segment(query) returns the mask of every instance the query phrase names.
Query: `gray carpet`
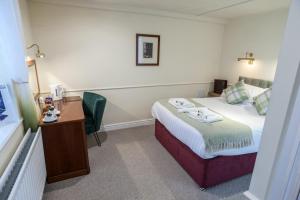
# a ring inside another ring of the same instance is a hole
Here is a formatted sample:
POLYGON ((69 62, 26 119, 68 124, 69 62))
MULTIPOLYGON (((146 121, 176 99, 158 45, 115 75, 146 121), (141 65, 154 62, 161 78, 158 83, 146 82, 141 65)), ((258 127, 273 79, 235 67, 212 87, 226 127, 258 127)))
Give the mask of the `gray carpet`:
POLYGON ((241 193, 240 194, 234 195, 230 197, 222 199, 225 200, 251 200, 249 199, 241 193))
POLYGON ((83 199, 88 200, 173 200, 216 200, 240 193, 248 189, 250 181, 250 175, 245 176, 203 191, 201 191, 199 187, 162 146, 154 137, 154 126, 141 127, 111 132, 107 134, 101 133, 101 140, 103 143, 101 147, 96 146, 93 136, 88 136, 89 152, 89 156, 91 172, 89 175, 75 178, 51 184, 46 185, 43 200, 49 200, 53 199, 58 200, 79 200, 83 199))

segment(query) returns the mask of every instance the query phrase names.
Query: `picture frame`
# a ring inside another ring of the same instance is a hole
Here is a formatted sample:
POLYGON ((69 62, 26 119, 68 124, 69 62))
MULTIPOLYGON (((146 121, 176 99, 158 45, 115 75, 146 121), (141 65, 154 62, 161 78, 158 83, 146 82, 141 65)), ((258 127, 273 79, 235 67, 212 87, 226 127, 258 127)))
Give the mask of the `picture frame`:
POLYGON ((136 34, 136 66, 159 66, 160 52, 160 35, 144 34, 138 34, 140 33, 136 34))

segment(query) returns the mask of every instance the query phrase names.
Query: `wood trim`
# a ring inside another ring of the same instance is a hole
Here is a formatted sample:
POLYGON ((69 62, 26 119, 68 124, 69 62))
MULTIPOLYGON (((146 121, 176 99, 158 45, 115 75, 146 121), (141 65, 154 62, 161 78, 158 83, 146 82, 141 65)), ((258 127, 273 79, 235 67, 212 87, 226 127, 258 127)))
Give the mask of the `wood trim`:
POLYGON ((259 200, 255 195, 248 191, 247 191, 242 194, 250 200, 259 200))
POLYGON ((160 58, 160 35, 146 34, 142 34, 138 33, 137 35, 136 33, 136 66, 159 66, 160 58), (153 64, 149 63, 145 63, 145 64, 138 63, 138 54, 139 50, 138 45, 138 38, 141 37, 150 37, 157 38, 158 40, 157 58, 157 62, 153 64))
MULTIPOLYGON (((118 86, 106 87, 86 88, 72 89, 65 90, 65 92, 75 92, 90 91, 109 90, 113 90, 132 89, 144 88, 159 87, 170 87, 174 86, 193 85, 205 85, 214 83, 212 82, 187 82, 185 83, 171 83, 167 84, 161 83, 156 84, 136 85, 118 86)), ((40 93, 43 94, 47 94, 51 92, 49 91, 44 91, 40 93)))
POLYGON ((47 183, 51 183, 64 180, 67 179, 80 176, 89 174, 90 173, 90 169, 80 169, 82 170, 74 171, 69 173, 65 173, 60 175, 49 177, 47 177, 47 183))
POLYGON ((84 149, 87 151, 84 151, 85 155, 86 168, 84 169, 86 173, 84 174, 88 174, 90 171, 89 159, 88 154, 87 138, 85 128, 85 123, 83 123, 85 122, 81 123, 81 127, 82 131, 84 134, 82 136, 82 140, 84 144, 84 149))
POLYGON ((152 125, 154 124, 155 120, 154 118, 149 118, 147 119, 143 119, 139 120, 131 121, 116 123, 107 124, 102 126, 100 130, 100 132, 106 132, 118 130, 131 128, 143 126, 152 125))

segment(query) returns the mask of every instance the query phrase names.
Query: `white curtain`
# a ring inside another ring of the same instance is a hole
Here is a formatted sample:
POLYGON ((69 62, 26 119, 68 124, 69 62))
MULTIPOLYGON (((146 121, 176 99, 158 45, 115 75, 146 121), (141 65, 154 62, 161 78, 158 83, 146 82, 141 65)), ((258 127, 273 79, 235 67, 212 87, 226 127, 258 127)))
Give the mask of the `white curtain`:
POLYGON ((38 121, 36 109, 34 100, 33 95, 28 83, 28 70, 27 66, 25 62, 25 53, 23 37, 20 17, 20 13, 19 9, 18 0, 1 0, 0 3, 0 72, 0 82, 8 84, 10 86, 14 108, 12 112, 16 118, 23 118, 25 130, 26 129, 31 127, 34 131, 37 127, 38 121), (19 102, 17 107, 16 102, 19 102), (14 87, 14 93, 12 90, 14 87), (13 97, 16 96, 17 98, 13 97))

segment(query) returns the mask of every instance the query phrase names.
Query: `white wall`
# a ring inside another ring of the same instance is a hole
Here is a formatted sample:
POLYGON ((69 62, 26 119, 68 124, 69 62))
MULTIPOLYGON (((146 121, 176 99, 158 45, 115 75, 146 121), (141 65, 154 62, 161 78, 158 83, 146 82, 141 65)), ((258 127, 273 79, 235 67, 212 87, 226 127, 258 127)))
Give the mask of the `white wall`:
MULTIPOLYGON (((35 42, 39 43, 42 51, 46 52, 46 59, 39 60, 38 67, 42 92, 48 92, 50 84, 60 82, 70 91, 87 90, 94 88, 101 88, 125 86, 155 85, 179 83, 201 83, 178 86, 164 86, 121 89, 95 90, 108 98, 108 106, 106 110, 104 123, 108 124, 151 118, 150 112, 151 106, 155 100, 172 96, 188 96, 193 97, 199 94, 205 95, 212 80, 218 74, 224 25, 211 23, 138 14, 134 14, 68 6, 59 6, 42 3, 30 2, 30 8, 32 31, 35 42), (160 67, 135 67, 135 33, 159 34, 161 39, 160 67)), ((81 92, 71 92, 70 94, 81 94, 81 92)))
POLYGON ((279 51, 283 36, 288 11, 285 9, 283 10, 279 10, 269 13, 245 17, 232 20, 226 25, 224 35, 222 59, 220 66, 220 72, 219 77, 221 78, 228 79, 230 83, 237 81, 239 75, 270 80, 274 79, 279 51), (246 61, 237 62, 237 58, 245 56, 246 51, 253 52, 256 60, 253 65, 249 65, 246 61))
POLYGON ((25 48, 33 43, 33 41, 31 29, 31 24, 29 16, 28 0, 18 0, 19 4, 21 17, 22 21, 21 20, 23 30, 24 44, 24 46, 25 48))
POLYGON ((157 16, 108 11, 97 9, 49 4, 45 3, 31 2, 29 7, 34 41, 40 44, 41 48, 47 55, 45 59, 37 60, 42 92, 49 92, 49 85, 53 83, 62 83, 67 90, 67 95, 82 95, 82 90, 90 90, 102 94, 108 98, 108 106, 105 113, 104 124, 110 124, 151 118, 151 106, 155 100, 173 96, 194 97, 199 95, 204 96, 207 92, 211 81, 216 77, 228 79, 231 83, 236 81, 239 75, 273 80, 276 68, 277 58, 287 15, 287 10, 279 10, 274 12, 232 20, 227 24, 224 33, 224 25, 211 22, 203 22, 157 16), (135 67, 135 33, 159 34, 161 38, 160 67, 135 67), (256 59, 253 65, 249 65, 245 62, 237 62, 237 57, 244 56, 245 51, 252 51, 256 59), (187 85, 172 85, 178 83, 187 83, 187 85), (138 87, 150 85, 154 87, 138 87), (173 86, 160 86, 165 84, 173 86), (124 89, 115 89, 120 87, 124 89))

